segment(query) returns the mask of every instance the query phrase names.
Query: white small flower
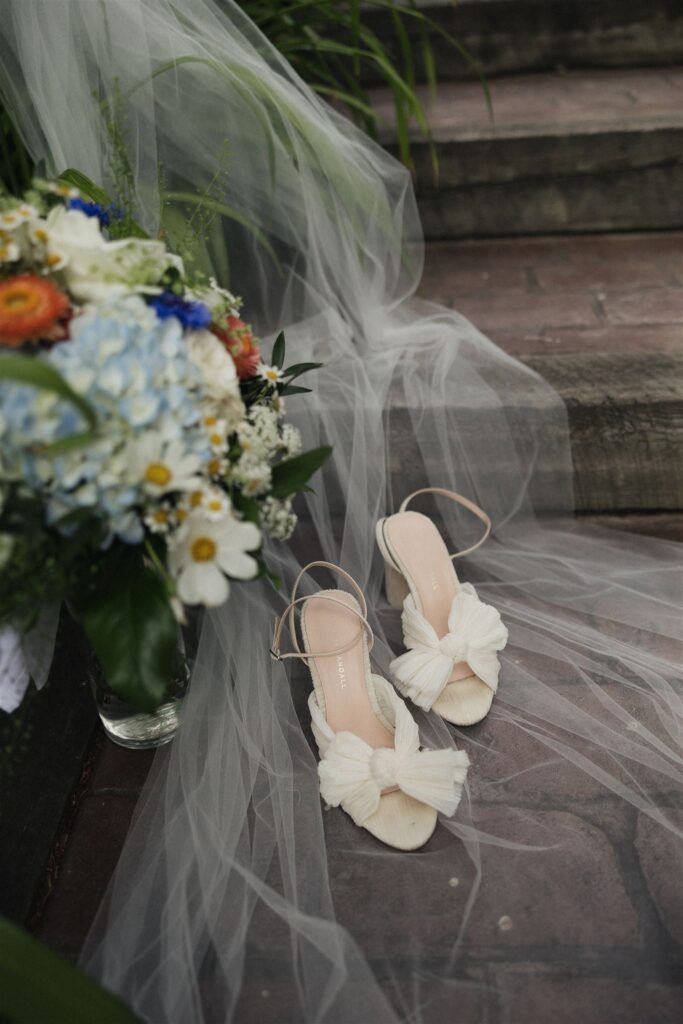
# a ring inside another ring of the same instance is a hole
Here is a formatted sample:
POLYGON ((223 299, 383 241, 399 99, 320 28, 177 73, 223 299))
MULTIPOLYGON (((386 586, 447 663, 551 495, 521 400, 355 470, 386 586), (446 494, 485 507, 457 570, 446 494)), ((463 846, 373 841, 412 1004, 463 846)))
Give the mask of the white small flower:
POLYGON ((243 580, 254 578, 258 571, 258 562, 246 552, 257 549, 261 541, 260 531, 254 523, 237 521, 230 517, 213 522, 200 512, 189 517, 185 524, 172 538, 169 547, 169 566, 172 574, 176 580, 178 596, 185 604, 200 604, 211 607, 223 604, 229 595, 229 584, 225 574, 243 580))
POLYGON ((19 213, 17 209, 11 209, 0 212, 0 230, 7 232, 13 232, 23 224, 25 220, 19 213))
POLYGON ((195 454, 187 451, 180 440, 168 440, 164 435, 151 431, 129 442, 128 449, 129 479, 134 483, 140 484, 147 493, 153 496, 157 496, 174 491, 191 491, 201 487, 201 479, 199 475, 201 465, 199 457, 195 454))
POLYGON ((187 297, 203 303, 212 311, 214 321, 230 315, 238 315, 242 300, 218 285, 215 279, 211 278, 208 286, 198 287, 188 292, 187 297))
POLYGON ((40 191, 45 192, 59 196, 63 198, 79 198, 81 194, 79 189, 61 182, 54 182, 41 179, 34 179, 33 183, 34 187, 40 191))
POLYGON ((225 492, 215 487, 202 485, 198 490, 186 492, 177 507, 177 511, 182 510, 181 520, 185 520, 189 515, 193 514, 199 510, 211 520, 217 520, 222 518, 230 511, 231 503, 225 492))
POLYGON ((277 367, 262 363, 258 366, 258 376, 272 384, 275 384, 283 378, 282 370, 277 367))
POLYGON ((269 454, 274 452, 280 447, 280 439, 277 413, 270 406, 264 405, 257 405, 250 410, 249 417, 254 427, 266 450, 269 454))
POLYGON ((38 217, 38 212, 34 206, 28 203, 22 203, 15 211, 19 216, 23 224, 34 220, 38 217))
POLYGON ((282 501, 269 497, 263 503, 261 509, 261 521, 265 532, 275 539, 286 540, 292 535, 297 523, 297 515, 293 513, 291 498, 282 501))
POLYGON ((297 455, 301 452, 302 446, 302 440, 300 431, 296 427, 291 424, 285 424, 282 429, 281 443, 284 450, 288 457, 292 457, 297 455))
POLYGON ((202 489, 188 493, 180 504, 188 515, 199 510, 210 520, 217 521, 227 515, 231 507, 230 499, 221 489, 214 487, 203 487, 202 489))
POLYGON ((266 462, 253 462, 242 455, 233 468, 231 479, 240 486, 245 494, 253 497, 267 492, 271 486, 272 476, 271 466, 266 462))
POLYGON ((172 518, 171 513, 168 507, 161 505, 151 510, 145 515, 144 520, 145 524, 152 533, 157 534, 165 534, 169 532, 172 524, 172 518))
POLYGON ((20 249, 14 240, 11 234, 0 230, 0 263, 6 263, 15 262, 19 259, 21 254, 20 249))
POLYGON ((212 449, 215 453, 220 453, 225 449, 228 433, 226 421, 215 416, 208 415, 203 418, 203 424, 207 432, 207 437, 212 449))
POLYGON ((254 425, 248 421, 244 421, 240 426, 238 432, 238 441, 243 453, 243 462, 250 461, 255 462, 262 461, 268 456, 268 449, 258 431, 254 425))
POLYGON ((217 455, 216 455, 210 459, 206 466, 206 470, 211 478, 222 478, 227 473, 229 466, 228 460, 217 455))

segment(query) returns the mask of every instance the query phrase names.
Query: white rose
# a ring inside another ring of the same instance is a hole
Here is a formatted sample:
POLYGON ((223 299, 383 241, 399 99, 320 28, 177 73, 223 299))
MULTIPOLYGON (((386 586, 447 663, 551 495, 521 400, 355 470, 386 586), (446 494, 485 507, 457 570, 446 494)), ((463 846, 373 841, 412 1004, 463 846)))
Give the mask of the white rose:
POLYGON ((200 369, 208 396, 217 401, 239 395, 239 385, 234 361, 218 339, 208 330, 188 332, 187 341, 191 361, 200 369))
POLYGON ((134 238, 108 242, 102 234, 99 221, 78 210, 58 206, 51 210, 45 222, 47 257, 55 269, 61 270, 67 287, 78 301, 100 301, 131 293, 158 294, 161 290, 156 284, 168 266, 175 265, 182 271, 182 262, 169 254, 161 241, 134 238))

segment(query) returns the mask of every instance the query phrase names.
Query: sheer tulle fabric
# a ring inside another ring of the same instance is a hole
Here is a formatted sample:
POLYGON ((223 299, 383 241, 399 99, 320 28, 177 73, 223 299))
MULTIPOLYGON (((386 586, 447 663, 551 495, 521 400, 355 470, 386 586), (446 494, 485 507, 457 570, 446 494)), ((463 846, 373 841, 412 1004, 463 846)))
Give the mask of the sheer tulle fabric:
MULTIPOLYGON (((539 900, 554 900, 557 941, 578 941, 572 930, 562 936, 562 890, 551 871, 586 878, 593 868, 601 816, 628 811, 681 838, 673 807, 683 781, 680 639, 681 559, 677 545, 576 526, 572 519, 572 469, 565 408, 544 381, 497 349, 461 316, 414 298, 421 272, 422 242, 409 176, 400 165, 312 95, 233 3, 165 0, 5 0, 0 31, 3 83, 32 152, 51 174, 75 166, 107 187, 116 155, 104 128, 101 100, 108 100, 126 136, 136 213, 150 232, 160 227, 159 179, 167 194, 208 192, 222 207, 200 234, 217 275, 245 298, 249 317, 262 335, 285 327, 290 355, 324 362, 311 395, 288 404, 309 444, 332 443, 333 456, 305 500, 294 547, 272 544, 271 564, 290 585, 301 564, 318 557, 340 563, 365 589, 377 638, 373 662, 383 675, 401 643, 399 616, 384 602, 373 524, 416 485, 446 486, 468 495, 490 512, 495 538, 456 568, 501 614, 510 631, 494 707, 484 724, 461 732, 415 709, 425 746, 458 745, 472 760, 468 795, 422 851, 405 855, 381 846, 338 810, 322 811, 306 707, 310 684, 303 668, 288 673, 268 657, 270 628, 285 599, 264 583, 235 586, 230 603, 206 617, 182 730, 169 751, 160 751, 102 910, 83 953, 83 964, 153 1024, 254 1020, 279 1022, 438 1021, 488 981, 466 959, 467 948, 496 944, 507 921, 519 927, 539 900), (578 821, 567 793, 595 802, 596 828, 578 821)), ((467 513, 437 502, 452 547, 465 548, 480 529, 467 513)), ((578 887, 571 897, 585 902, 581 926, 601 944, 610 910, 598 892, 590 898, 578 887)), ((168 198, 167 227, 182 204, 168 198)))

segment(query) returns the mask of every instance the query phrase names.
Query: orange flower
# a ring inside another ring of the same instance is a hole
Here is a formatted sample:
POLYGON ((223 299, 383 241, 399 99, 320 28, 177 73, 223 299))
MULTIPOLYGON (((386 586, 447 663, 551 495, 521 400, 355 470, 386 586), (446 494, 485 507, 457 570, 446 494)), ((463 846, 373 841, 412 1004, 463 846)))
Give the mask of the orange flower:
POLYGON ((239 378, 253 377, 260 362, 260 351, 257 340, 255 339, 249 326, 236 316, 230 315, 227 320, 227 326, 222 328, 214 326, 212 330, 222 343, 233 358, 239 378))
POLYGON ((43 339, 56 340, 64 334, 59 322, 68 312, 70 307, 69 298, 50 281, 33 274, 22 274, 0 282, 0 344, 11 346, 21 345, 25 341, 43 339))

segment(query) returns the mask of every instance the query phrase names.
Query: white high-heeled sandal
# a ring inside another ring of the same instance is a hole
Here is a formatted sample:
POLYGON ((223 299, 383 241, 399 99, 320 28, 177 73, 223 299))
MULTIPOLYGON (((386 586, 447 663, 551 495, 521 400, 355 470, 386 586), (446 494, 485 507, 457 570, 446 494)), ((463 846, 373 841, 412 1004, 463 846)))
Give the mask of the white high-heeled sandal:
POLYGON ((324 561, 315 561, 303 568, 293 587, 290 603, 276 623, 271 650, 274 659, 301 658, 308 663, 314 687, 308 701, 313 731, 321 757, 318 768, 321 795, 329 806, 341 806, 357 824, 385 843, 400 850, 413 850, 422 846, 434 832, 438 811, 450 817, 458 806, 469 762, 466 752, 449 749, 432 751, 420 749, 417 725, 389 681, 371 673, 369 655, 374 636, 367 620, 367 605, 361 589, 345 571, 324 561), (339 574, 351 584, 359 599, 343 590, 323 590, 312 596, 296 596, 302 576, 314 567, 323 567, 339 574), (281 635, 286 619, 295 650, 284 654, 280 649, 281 635), (298 643, 295 612, 299 606, 303 651, 298 643))
POLYGON ((377 541, 385 562, 386 594, 393 608, 402 608, 403 637, 408 651, 391 662, 391 671, 395 684, 402 694, 424 709, 435 711, 448 722, 460 726, 472 725, 482 720, 488 712, 497 689, 500 665, 497 654, 507 643, 508 634, 497 609, 480 601, 472 584, 460 584, 452 561, 473 552, 485 542, 491 532, 491 522, 486 513, 471 501, 454 492, 439 488, 424 488, 413 493, 404 500, 398 513, 379 520, 376 531, 377 541), (428 516, 405 509, 416 496, 431 493, 447 497, 468 509, 484 523, 485 531, 480 540, 469 548, 450 555, 435 525, 428 516))

